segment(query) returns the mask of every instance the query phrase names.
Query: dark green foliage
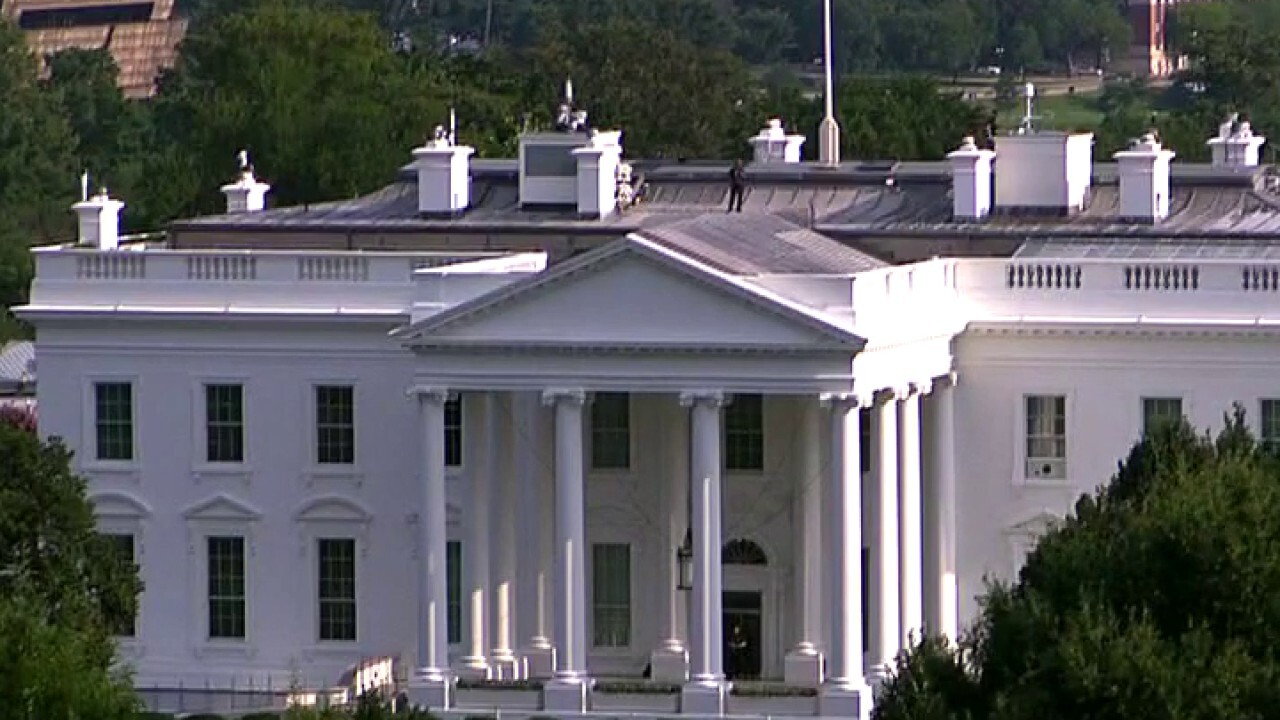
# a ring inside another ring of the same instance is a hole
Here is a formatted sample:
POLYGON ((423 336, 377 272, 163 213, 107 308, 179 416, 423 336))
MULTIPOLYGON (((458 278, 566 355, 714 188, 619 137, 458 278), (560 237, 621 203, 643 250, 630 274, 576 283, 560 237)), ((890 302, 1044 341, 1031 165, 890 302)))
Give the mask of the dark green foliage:
POLYGON ((905 654, 876 714, 884 720, 955 717, 1042 720, 1080 718, 1270 717, 1280 697, 1280 641, 1280 516, 1273 511, 1280 499, 1280 463, 1253 440, 1237 407, 1216 439, 1198 435, 1185 424, 1163 427, 1135 446, 1109 485, 1080 500, 1073 515, 1041 541, 1014 584, 992 586, 984 600, 982 615, 957 652, 931 640, 905 654))

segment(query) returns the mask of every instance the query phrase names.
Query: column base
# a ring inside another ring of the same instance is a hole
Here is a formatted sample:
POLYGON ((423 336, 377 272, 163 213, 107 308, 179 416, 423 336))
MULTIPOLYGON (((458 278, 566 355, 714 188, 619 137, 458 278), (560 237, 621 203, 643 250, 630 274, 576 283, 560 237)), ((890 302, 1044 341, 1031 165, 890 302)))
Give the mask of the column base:
POLYGON ((684 683, 688 681, 688 653, 683 647, 677 644, 667 644, 651 652, 650 663, 650 679, 656 682, 677 683, 684 683))
POLYGON ((556 655, 555 648, 548 644, 534 642, 520 651, 520 659, 524 676, 528 679, 543 680, 553 678, 556 665, 556 655))
POLYGON ((715 716, 721 716, 725 714, 729 686, 724 680, 720 679, 712 680, 695 680, 686 684, 682 687, 680 700, 680 713, 688 715, 715 716))
POLYGON ((824 658, 821 652, 811 643, 801 643, 784 657, 784 683, 790 686, 813 688, 819 687, 824 679, 824 658))
POLYGON ((890 678, 894 669, 893 665, 883 664, 873 666, 867 670, 866 679, 866 684, 871 690, 873 694, 878 693, 880 689, 890 678))
POLYGON ((468 656, 460 659, 454 673, 458 678, 468 680, 487 680, 491 678, 490 672, 490 668, 486 659, 482 656, 468 656))
POLYGON ((818 714, 822 717, 854 718, 858 720, 866 720, 870 718, 872 703, 872 694, 870 689, 859 679, 851 683, 830 683, 823 685, 819 692, 818 703, 819 709, 818 714))
POLYGON ((453 679, 441 672, 432 670, 417 672, 408 682, 406 693, 409 703, 413 706, 429 710, 446 710, 452 707, 454 684, 453 679))
POLYGON ((563 677, 550 680, 543 687, 543 708, 547 711, 581 713, 586 712, 588 691, 591 683, 588 677, 563 677))
POLYGON ((510 649, 494 649, 489 659, 490 673, 490 679, 499 680, 516 680, 521 679, 521 663, 515 654, 510 649))

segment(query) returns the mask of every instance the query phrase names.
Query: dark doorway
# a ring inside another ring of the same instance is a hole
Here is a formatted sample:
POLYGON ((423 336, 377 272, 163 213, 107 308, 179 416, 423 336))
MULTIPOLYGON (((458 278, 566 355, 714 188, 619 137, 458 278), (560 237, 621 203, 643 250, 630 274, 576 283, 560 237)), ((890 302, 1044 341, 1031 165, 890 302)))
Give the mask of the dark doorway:
POLYGON ((761 615, 762 601, 760 592, 726 591, 723 596, 724 660, 727 679, 751 680, 760 678, 762 667, 762 619, 761 615))

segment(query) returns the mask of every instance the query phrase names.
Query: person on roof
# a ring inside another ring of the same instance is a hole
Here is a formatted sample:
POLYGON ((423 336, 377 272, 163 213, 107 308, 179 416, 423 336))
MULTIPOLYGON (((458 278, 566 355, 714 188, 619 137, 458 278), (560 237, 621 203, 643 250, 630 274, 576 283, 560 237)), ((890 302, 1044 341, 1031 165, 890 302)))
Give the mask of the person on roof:
POLYGON ((738 158, 729 172, 729 181, 730 185, 729 200, 729 204, 726 212, 742 212, 742 207, 745 190, 745 171, 742 160, 738 158))

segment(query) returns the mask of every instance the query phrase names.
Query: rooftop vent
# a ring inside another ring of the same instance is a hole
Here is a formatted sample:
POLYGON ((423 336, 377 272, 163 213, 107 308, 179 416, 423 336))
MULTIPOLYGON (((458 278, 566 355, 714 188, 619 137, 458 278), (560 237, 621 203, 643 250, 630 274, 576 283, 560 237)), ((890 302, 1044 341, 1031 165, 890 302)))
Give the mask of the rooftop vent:
POLYGON ((753 161, 758 164, 797 163, 801 162, 801 150, 807 136, 801 134, 787 134, 780 119, 775 118, 769 120, 766 125, 759 133, 748 140, 753 149, 753 161))
POLYGON ((1254 135, 1249 121, 1241 119, 1239 113, 1232 113, 1219 127, 1218 135, 1208 140, 1206 144, 1211 148, 1213 166, 1224 167, 1254 167, 1258 165, 1260 148, 1267 141, 1263 136, 1254 135))
POLYGON ((1028 82, 1024 88, 1025 106, 1024 118, 1013 134, 996 137, 995 204, 1000 212, 1023 212, 1069 214, 1085 208, 1091 182, 1093 133, 1068 133, 1040 131, 1035 128, 1034 102, 1035 86, 1028 82))
POLYGON ((589 125, 587 112, 574 105, 572 83, 566 81, 565 96, 557 111, 555 130, 548 132, 526 132, 519 140, 519 192, 521 207, 572 207, 583 217, 607 217, 617 209, 619 166, 622 154, 621 131, 601 131, 589 125))
POLYGON ((116 250, 119 245, 119 214, 126 204, 110 197, 107 189, 103 187, 93 196, 89 195, 89 175, 87 171, 81 175, 81 201, 72 206, 78 217, 78 240, 80 244, 103 250, 116 250))
POLYGON ((422 146, 413 151, 417 176, 418 196, 418 210, 420 214, 429 217, 450 217, 463 213, 469 207, 470 183, 470 157, 475 152, 473 148, 456 144, 456 121, 451 111, 449 130, 440 125, 434 129, 432 137, 422 146))
POLYGON ((233 214, 261 211, 265 206, 265 195, 270 189, 270 185, 260 182, 255 178, 254 171, 247 150, 242 150, 237 154, 238 176, 235 182, 222 186, 221 190, 226 198, 226 213, 233 214))

